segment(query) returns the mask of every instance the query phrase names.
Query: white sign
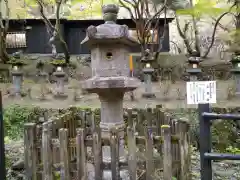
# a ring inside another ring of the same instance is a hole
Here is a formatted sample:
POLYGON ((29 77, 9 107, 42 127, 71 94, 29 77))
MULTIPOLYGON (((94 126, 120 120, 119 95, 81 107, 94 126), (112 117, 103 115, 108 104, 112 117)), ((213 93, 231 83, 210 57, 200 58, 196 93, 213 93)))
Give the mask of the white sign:
POLYGON ((205 104, 216 103, 216 81, 193 81, 191 82, 187 82, 187 88, 186 86, 187 92, 187 104, 205 104))

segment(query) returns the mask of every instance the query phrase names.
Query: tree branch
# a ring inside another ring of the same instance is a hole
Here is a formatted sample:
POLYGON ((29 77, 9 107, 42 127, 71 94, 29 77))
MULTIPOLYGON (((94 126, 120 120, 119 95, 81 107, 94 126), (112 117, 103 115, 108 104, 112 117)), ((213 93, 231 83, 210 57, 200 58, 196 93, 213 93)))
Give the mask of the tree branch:
POLYGON ((186 36, 186 34, 184 34, 184 33, 181 29, 179 20, 177 15, 175 14, 176 23, 178 32, 181 38, 182 38, 185 45, 188 53, 191 54, 192 54, 193 51, 190 45, 189 41, 186 36))
POLYGON ((205 58, 206 58, 210 51, 213 45, 215 40, 215 36, 217 28, 218 25, 221 19, 226 15, 230 13, 231 9, 230 7, 230 10, 227 12, 226 12, 219 16, 215 23, 212 35, 211 42, 207 50, 202 57, 205 58))
POLYGON ((69 64, 70 56, 70 55, 67 44, 62 36, 60 25, 60 8, 63 0, 57 0, 56 2, 57 6, 56 13, 56 21, 55 30, 57 31, 57 35, 61 44, 62 45, 65 57, 65 60, 67 64, 69 64))
POLYGON ((10 11, 9 7, 8 0, 4 0, 6 8, 6 12, 5 25, 4 30, 7 32, 9 28, 9 21, 10 11))

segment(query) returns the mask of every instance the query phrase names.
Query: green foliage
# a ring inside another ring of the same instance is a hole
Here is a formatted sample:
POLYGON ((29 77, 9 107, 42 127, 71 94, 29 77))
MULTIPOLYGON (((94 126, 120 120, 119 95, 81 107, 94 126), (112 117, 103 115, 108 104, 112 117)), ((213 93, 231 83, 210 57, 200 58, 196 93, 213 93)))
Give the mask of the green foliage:
POLYGON ((17 59, 13 57, 12 57, 8 63, 9 64, 11 64, 13 66, 22 66, 27 65, 27 63, 25 59, 17 59))
MULTIPOLYGON (((213 148, 216 151, 221 152, 225 152, 226 150, 229 146, 238 147, 240 146, 240 139, 238 134, 237 133, 237 128, 235 122, 231 121, 222 120, 218 120, 213 122, 212 127, 212 133, 211 131, 213 148)), ((199 133, 198 111, 193 109, 189 110, 181 109, 177 109, 179 110, 169 111, 178 118, 179 118, 183 117, 189 119, 190 123, 190 134, 193 145, 198 146, 199 138, 200 134, 199 133)), ((219 112, 213 108, 213 112, 220 113, 232 113, 230 112, 219 112)))
POLYGON ((5 109, 3 114, 4 116, 5 134, 5 136, 7 136, 11 139, 18 139, 22 137, 23 135, 23 128, 24 122, 28 121, 30 114, 31 116, 31 110, 30 112, 29 107, 17 105, 12 105, 5 109))
POLYGON ((24 123, 29 122, 34 122, 38 123, 40 115, 41 117, 43 113, 43 112, 47 110, 43 109, 42 109, 38 107, 27 106, 17 105, 19 104, 14 104, 4 109, 3 116, 5 131, 5 141, 13 140, 17 140, 23 137, 23 129, 24 123))
MULTIPOLYGON (((99 1, 91 0, 68 0, 66 1, 62 1, 62 2, 59 13, 61 18, 72 19, 87 19, 97 17, 101 17, 101 8, 103 4, 113 3, 117 3, 117 0, 103 0, 99 1)), ((35 18, 30 13, 33 9, 37 9, 38 7, 37 0, 24 0, 25 7, 20 7, 16 8, 17 14, 18 17, 23 19, 24 18, 30 18, 28 17, 35 18)), ((40 0, 41 4, 42 3, 44 8, 47 8, 47 6, 55 6, 57 5, 56 0, 40 0)), ((55 14, 55 13, 56 12, 52 13, 55 14)))
POLYGON ((57 59, 50 62, 50 64, 57 66, 58 65, 62 66, 66 64, 65 60, 60 59, 62 60, 57 59))
POLYGON ((234 146, 228 146, 230 147, 226 148, 226 151, 233 154, 240 154, 240 149, 238 148, 232 147, 234 146))
POLYGON ((45 63, 44 62, 40 60, 40 61, 37 62, 36 67, 38 69, 42 69, 44 67, 45 63))
POLYGON ((190 7, 183 9, 178 9, 177 12, 178 15, 190 15, 195 17, 198 18, 209 16, 218 16, 218 15, 223 13, 227 11, 229 9, 227 8, 222 8, 216 7, 217 1, 215 0, 210 1, 208 0, 199 0, 192 6, 194 7, 190 7))

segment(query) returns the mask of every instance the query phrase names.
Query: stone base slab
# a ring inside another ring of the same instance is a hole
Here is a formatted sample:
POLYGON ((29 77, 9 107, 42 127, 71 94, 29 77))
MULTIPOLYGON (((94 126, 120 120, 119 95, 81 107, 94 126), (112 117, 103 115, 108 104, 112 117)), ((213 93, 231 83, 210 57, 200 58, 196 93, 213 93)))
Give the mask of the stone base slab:
POLYGON ((112 91, 112 89, 116 89, 124 91, 124 92, 131 91, 135 89, 140 86, 140 81, 137 79, 136 78, 124 77, 118 76, 120 77, 94 77, 83 82, 82 83, 82 89, 84 89, 88 91, 89 92, 98 92, 102 90, 106 91, 108 89, 112 91))

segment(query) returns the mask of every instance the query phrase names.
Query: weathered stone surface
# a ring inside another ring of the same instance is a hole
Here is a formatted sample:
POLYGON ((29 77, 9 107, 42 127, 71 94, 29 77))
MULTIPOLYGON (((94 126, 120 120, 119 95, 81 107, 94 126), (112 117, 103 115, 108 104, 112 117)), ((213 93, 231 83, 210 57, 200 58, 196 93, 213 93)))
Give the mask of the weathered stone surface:
MULTIPOLYGON (((136 89, 140 83, 137 79, 130 77, 129 60, 129 50, 127 46, 137 44, 137 42, 130 37, 129 38, 128 27, 124 25, 120 25, 116 24, 117 14, 119 9, 117 5, 112 4, 110 5, 103 6, 102 10, 105 23, 98 26, 97 27, 91 26, 87 29, 87 35, 81 44, 87 44, 91 49, 91 58, 92 78, 82 82, 82 88, 92 93, 97 93, 101 102, 101 118, 100 127, 102 130, 102 136, 109 136, 113 127, 114 128, 119 127, 118 132, 119 139, 123 139, 124 135, 123 104, 124 93, 127 91, 136 89)), ((109 146, 105 146, 102 148, 103 156, 103 162, 111 162, 111 152, 109 146)), ((124 140, 119 146, 119 160, 126 160, 124 148, 124 140)), ((112 178, 111 170, 104 170, 103 175, 105 180, 111 180, 112 178)), ((122 179, 129 179, 127 169, 119 171, 122 179)))
POLYGON ((83 82, 82 83, 82 88, 87 90, 90 92, 107 91, 107 89, 121 89, 121 91, 125 91, 123 92, 129 91, 134 89, 140 85, 140 82, 135 79, 136 78, 122 77, 123 76, 119 77, 96 77, 96 76, 92 78, 83 82))

